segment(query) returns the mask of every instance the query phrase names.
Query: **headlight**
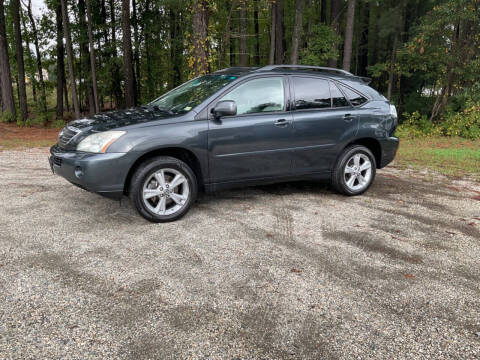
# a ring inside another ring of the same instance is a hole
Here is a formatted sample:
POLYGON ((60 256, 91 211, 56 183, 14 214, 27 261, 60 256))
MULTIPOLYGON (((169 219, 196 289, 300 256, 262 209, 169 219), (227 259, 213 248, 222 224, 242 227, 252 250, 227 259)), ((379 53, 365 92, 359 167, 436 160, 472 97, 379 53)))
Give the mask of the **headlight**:
POLYGON ((96 133, 88 136, 80 142, 77 146, 77 151, 80 151, 96 153, 105 153, 109 146, 113 143, 119 138, 127 132, 124 131, 106 131, 104 132, 96 133))

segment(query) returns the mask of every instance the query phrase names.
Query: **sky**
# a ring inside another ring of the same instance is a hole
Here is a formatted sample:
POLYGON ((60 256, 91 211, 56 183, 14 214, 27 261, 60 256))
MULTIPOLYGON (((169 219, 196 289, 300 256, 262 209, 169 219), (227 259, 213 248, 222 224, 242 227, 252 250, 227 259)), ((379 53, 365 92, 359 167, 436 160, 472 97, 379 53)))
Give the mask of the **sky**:
POLYGON ((32 10, 35 16, 41 15, 42 13, 42 8, 45 8, 44 0, 32 0, 32 10))

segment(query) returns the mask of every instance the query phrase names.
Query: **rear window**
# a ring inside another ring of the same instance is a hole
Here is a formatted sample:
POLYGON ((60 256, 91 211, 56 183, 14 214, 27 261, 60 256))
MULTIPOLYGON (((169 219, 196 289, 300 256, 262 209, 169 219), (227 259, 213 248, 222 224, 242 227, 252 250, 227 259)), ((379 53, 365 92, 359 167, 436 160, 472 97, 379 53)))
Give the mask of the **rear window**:
POLYGON ((328 80, 302 77, 293 77, 293 81, 295 97, 295 107, 297 110, 306 109, 312 109, 331 108, 331 98, 329 84, 328 80))
POLYGON ((347 87, 340 85, 340 86, 344 93, 347 98, 353 106, 359 106, 368 101, 365 97, 347 87))

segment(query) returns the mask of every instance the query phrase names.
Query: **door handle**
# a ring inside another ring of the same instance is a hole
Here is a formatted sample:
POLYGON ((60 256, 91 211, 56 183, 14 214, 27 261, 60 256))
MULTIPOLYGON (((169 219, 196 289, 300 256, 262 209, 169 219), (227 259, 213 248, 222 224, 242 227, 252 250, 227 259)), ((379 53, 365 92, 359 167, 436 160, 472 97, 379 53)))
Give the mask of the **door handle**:
POLYGON ((352 122, 350 121, 354 120, 355 116, 351 114, 345 114, 343 118, 344 118, 344 121, 348 122, 352 122))
POLYGON ((274 122, 274 125, 278 127, 284 127, 288 125, 289 125, 289 121, 286 119, 279 119, 274 122))

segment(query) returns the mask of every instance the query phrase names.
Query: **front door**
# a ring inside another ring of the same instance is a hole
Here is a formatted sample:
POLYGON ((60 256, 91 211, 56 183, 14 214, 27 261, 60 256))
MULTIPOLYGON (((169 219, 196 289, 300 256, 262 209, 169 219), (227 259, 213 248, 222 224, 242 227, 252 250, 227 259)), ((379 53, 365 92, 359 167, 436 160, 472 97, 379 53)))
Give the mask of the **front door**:
MULTIPOLYGON (((217 119, 210 119, 208 136, 210 173, 212 182, 219 182, 240 181, 282 176, 290 174, 293 158, 293 151, 291 147, 293 133, 292 122, 292 114, 286 110, 286 102, 287 92, 286 79, 282 76, 270 76, 245 81, 226 94, 216 100, 232 100, 236 102, 238 113, 234 116, 228 116, 217 119)), ((216 105, 214 101, 212 108, 216 105)))

